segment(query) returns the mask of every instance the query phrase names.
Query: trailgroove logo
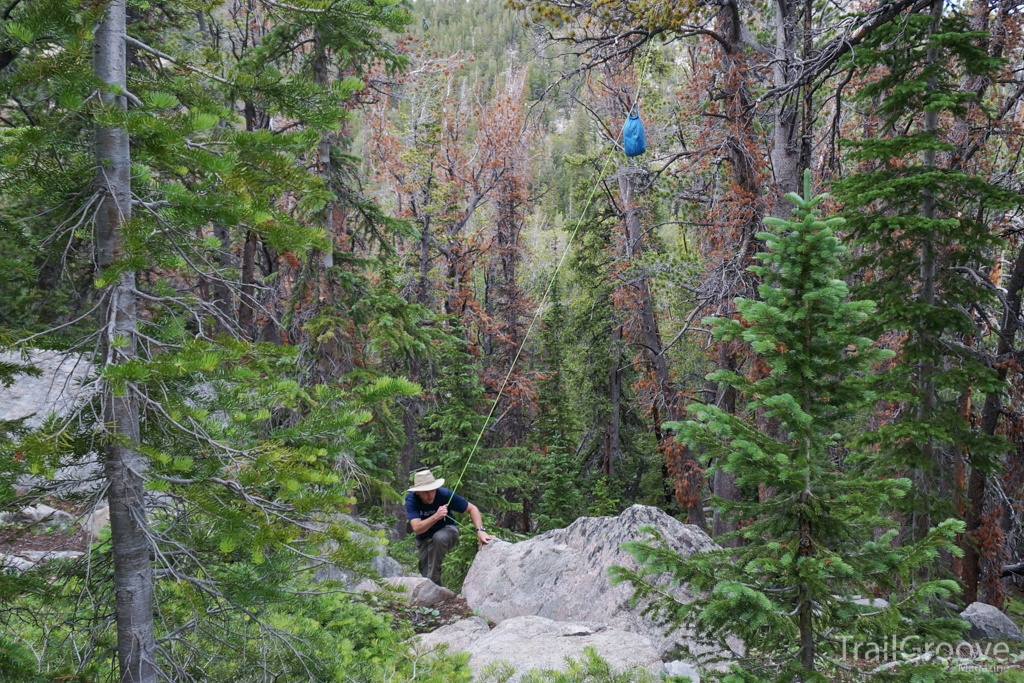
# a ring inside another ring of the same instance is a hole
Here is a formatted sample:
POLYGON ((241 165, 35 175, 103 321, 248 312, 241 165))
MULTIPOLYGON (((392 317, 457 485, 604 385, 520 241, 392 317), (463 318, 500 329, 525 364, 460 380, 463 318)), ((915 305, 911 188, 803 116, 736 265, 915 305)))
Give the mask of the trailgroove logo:
POLYGON ((1022 654, 1012 654, 1009 644, 1002 642, 988 642, 982 643, 965 641, 953 642, 930 642, 915 634, 901 639, 894 636, 889 641, 854 641, 854 636, 839 636, 842 643, 842 659, 877 664, 922 662, 936 659, 945 661, 957 669, 967 671, 987 671, 995 673, 1017 669, 1022 665, 1022 654))

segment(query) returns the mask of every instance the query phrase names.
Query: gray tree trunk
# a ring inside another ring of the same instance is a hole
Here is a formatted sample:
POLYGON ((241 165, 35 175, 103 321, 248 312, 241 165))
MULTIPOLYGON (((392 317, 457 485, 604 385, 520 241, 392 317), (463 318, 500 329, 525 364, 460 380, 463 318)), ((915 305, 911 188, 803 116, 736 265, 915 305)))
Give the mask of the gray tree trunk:
MULTIPOLYGON (((153 611, 153 577, 147 536, 142 473, 145 468, 144 460, 135 448, 139 437, 138 404, 131 385, 122 395, 115 395, 110 385, 104 384, 101 396, 104 423, 110 431, 103 450, 108 487, 114 569, 115 610, 119 680, 125 683, 157 683, 153 611)), ((102 195, 96 223, 96 261, 100 270, 110 266, 117 257, 122 227, 131 216, 130 163, 129 137, 126 129, 95 127, 96 145, 96 188, 102 195)), ((97 29, 94 42, 94 74, 105 86, 102 101, 107 108, 126 110, 126 99, 109 91, 123 92, 126 85, 126 19, 125 0, 111 0, 106 17, 97 29)), ((126 363, 136 356, 136 318, 135 273, 124 274, 103 293, 106 303, 103 313, 103 365, 126 363)))
MULTIPOLYGON (((636 278, 638 312, 641 322, 642 343, 647 357, 652 366, 669 418, 676 421, 683 419, 686 412, 680 404, 679 393, 671 379, 654 310, 648 277, 641 269, 636 278)), ((639 264, 643 251, 643 231, 635 196, 635 175, 630 169, 620 168, 618 174, 619 195, 626 229, 626 257, 639 264)), ((706 522, 701 493, 703 481, 689 480, 684 483, 689 492, 686 497, 690 499, 687 505, 689 523, 705 528, 706 522)), ((682 469, 694 478, 700 471, 689 448, 685 446, 680 458, 687 463, 682 469)))
MULTIPOLYGON (((727 515, 721 509, 716 509, 713 516, 712 525, 712 535, 722 547, 738 548, 741 544, 740 538, 722 539, 723 535, 731 533, 738 529, 738 521, 734 515, 727 515)), ((713 483, 713 492, 715 496, 730 501, 741 501, 741 492, 737 484, 735 475, 722 469, 717 469, 714 474, 713 483)), ((731 414, 736 414, 736 391, 733 387, 723 383, 720 387, 721 392, 718 402, 719 408, 731 414)), ((719 351, 718 366, 723 369, 736 371, 736 360, 735 351, 731 349, 729 344, 721 344, 719 351)))
MULTIPOLYGON (((798 192, 800 183, 800 146, 797 140, 797 108, 794 95, 789 95, 776 101, 772 148, 770 155, 776 191, 773 215, 783 217, 790 214, 791 205, 782 198, 789 192, 798 192)), ((776 0, 776 34, 775 57, 772 63, 773 83, 776 88, 790 83, 795 74, 796 52, 795 23, 793 0, 776 0)))
MULTIPOLYGON (((317 151, 319 174, 327 187, 332 187, 332 175, 331 152, 334 134, 326 130, 321 136, 317 151)), ((315 45, 314 49, 317 56, 313 65, 314 81, 319 85, 326 88, 330 85, 329 60, 326 47, 323 43, 319 29, 315 33, 315 45)), ((329 201, 324 212, 324 228, 332 242, 332 247, 334 242, 334 214, 336 206, 334 201, 329 201)), ((319 254, 314 253, 314 258, 319 256, 323 270, 328 270, 334 265, 333 254, 333 247, 319 254)))

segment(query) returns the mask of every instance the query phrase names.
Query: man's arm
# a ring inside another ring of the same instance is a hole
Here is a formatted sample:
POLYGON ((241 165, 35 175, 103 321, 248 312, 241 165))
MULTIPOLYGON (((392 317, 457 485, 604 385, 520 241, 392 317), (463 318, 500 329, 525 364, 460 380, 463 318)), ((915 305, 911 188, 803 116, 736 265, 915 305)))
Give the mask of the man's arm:
POLYGON ((476 529, 477 539, 481 545, 487 545, 493 538, 483 530, 482 516, 478 508, 473 503, 468 503, 467 512, 469 515, 475 529, 476 529))
POLYGON ((415 534, 421 534, 429 530, 433 525, 442 520, 448 513, 448 505, 441 505, 434 514, 427 518, 415 518, 409 519, 410 526, 415 534))

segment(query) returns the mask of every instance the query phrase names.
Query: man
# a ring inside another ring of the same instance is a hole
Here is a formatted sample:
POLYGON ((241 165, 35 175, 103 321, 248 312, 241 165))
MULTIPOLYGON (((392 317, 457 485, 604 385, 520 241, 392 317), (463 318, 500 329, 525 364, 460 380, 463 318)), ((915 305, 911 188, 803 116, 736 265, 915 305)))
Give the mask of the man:
POLYGON ((441 567, 444 556, 458 544, 459 534, 458 526, 449 512, 468 513, 476 531, 478 544, 487 545, 493 538, 485 532, 479 508, 443 486, 445 479, 435 479, 429 469, 421 469, 415 473, 413 485, 409 490, 405 501, 408 521, 417 539, 419 572, 441 586, 441 567))

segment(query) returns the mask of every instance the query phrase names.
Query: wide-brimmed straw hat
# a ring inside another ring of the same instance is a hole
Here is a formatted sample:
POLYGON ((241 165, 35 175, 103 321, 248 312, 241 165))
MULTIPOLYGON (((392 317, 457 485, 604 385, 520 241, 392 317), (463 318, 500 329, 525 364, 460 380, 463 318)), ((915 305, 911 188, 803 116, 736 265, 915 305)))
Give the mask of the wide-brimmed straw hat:
POLYGON ((424 492, 439 489, 445 482, 444 478, 435 479, 429 469, 421 469, 414 474, 413 486, 406 490, 410 492, 424 492))

